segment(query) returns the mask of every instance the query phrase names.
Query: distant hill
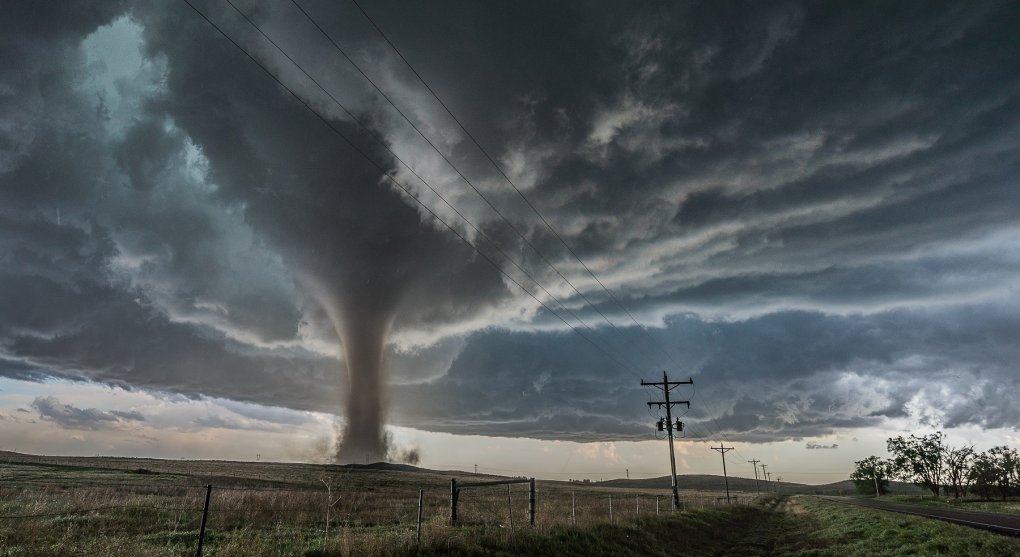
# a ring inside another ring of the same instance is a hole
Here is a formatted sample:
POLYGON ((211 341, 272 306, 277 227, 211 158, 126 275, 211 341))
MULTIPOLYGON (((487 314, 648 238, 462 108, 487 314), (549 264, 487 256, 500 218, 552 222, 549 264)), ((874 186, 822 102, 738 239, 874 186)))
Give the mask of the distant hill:
MULTIPOLYGON (((609 487, 647 489, 669 489, 671 484, 669 475, 660 477, 640 479, 617 479, 591 483, 590 485, 601 487, 609 487)), ((724 477, 720 475, 678 475, 678 483, 681 489, 710 490, 724 490, 724 477)), ((754 478, 729 477, 730 490, 755 492, 755 482, 754 478)), ((764 482, 760 482, 763 487, 764 482)))
POLYGON ((357 464, 355 463, 340 465, 341 468, 376 470, 407 472, 420 472, 435 473, 437 471, 406 464, 381 462, 366 464, 357 464))
MULTIPOLYGON (((780 487, 785 494, 856 494, 856 487, 850 479, 828 484, 812 485, 789 482, 783 482, 780 487)), ((585 484, 599 487, 646 489, 669 489, 671 484, 669 475, 660 477, 640 479, 617 479, 585 484)), ((678 484, 681 489, 712 491, 724 490, 724 477, 720 475, 678 475, 678 484)), ((754 492, 756 488, 755 478, 728 477, 730 491, 754 492)), ((920 493, 921 489, 909 483, 895 481, 890 483, 891 493, 911 494, 920 493)), ((759 480, 758 485, 765 490, 764 480, 759 480)))
MULTIPOLYGON (((196 460, 192 461, 125 457, 78 457, 34 455, 0 450, 0 463, 16 463, 55 466, 85 466, 97 469, 112 470, 128 470, 143 469, 147 471, 174 474, 201 474, 223 466, 231 467, 235 476, 237 470, 248 470, 248 475, 261 479, 268 469, 306 469, 318 472, 324 470, 355 470, 425 474, 442 477, 483 477, 496 479, 500 476, 455 470, 433 470, 406 464, 380 462, 367 464, 316 464, 196 460)), ((619 479, 583 483, 574 485, 602 488, 645 489, 670 489, 670 476, 639 479, 619 479)), ((828 484, 817 485, 783 482, 782 491, 789 494, 852 494, 857 492, 852 480, 844 480, 828 484)), ((724 478, 720 475, 679 475, 678 479, 680 488, 685 490, 720 491, 724 490, 724 478)), ((729 477, 729 487, 732 492, 754 493, 756 489, 755 478, 729 477)), ((912 484, 901 482, 891 482, 891 492, 899 494, 920 494, 923 490, 912 484)), ((551 480, 543 480, 547 483, 568 483, 551 480)), ((764 489, 764 481, 759 481, 759 485, 764 489)))

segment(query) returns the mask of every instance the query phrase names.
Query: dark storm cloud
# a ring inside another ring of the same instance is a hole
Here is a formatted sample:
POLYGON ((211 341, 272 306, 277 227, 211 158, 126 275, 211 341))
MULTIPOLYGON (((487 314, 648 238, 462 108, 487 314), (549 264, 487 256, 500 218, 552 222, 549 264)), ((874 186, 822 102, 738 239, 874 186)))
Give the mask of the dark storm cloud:
POLYGON ((805 449, 812 450, 829 450, 836 449, 839 447, 837 443, 829 444, 821 444, 814 442, 809 442, 805 445, 805 449))
POLYGON ((640 378, 651 379, 659 368, 689 370, 696 384, 681 394, 693 404, 686 418, 689 437, 714 439, 721 434, 733 440, 760 441, 828 435, 840 428, 879 426, 883 419, 904 417, 917 408, 945 408, 932 417, 939 423, 1003 428, 1020 419, 1009 400, 1017 384, 1014 363, 1019 355, 1013 338, 1020 325, 1013 307, 985 305, 961 309, 956 307, 837 317, 815 312, 778 312, 743 321, 707 322, 692 315, 671 319, 666 328, 655 332, 656 340, 675 356, 676 364, 635 331, 597 333, 594 341, 643 365, 632 373, 604 357, 576 334, 482 333, 472 336, 445 376, 424 384, 400 387, 395 410, 399 421, 457 433, 478 433, 490 424, 490 433, 511 432, 534 437, 590 439, 649 438, 655 418, 641 410, 656 393, 639 389, 640 378), (599 430, 586 429, 587 423, 599 423, 599 430))
MULTIPOLYGON (((330 49, 289 4, 239 3, 373 128, 360 130, 221 3, 199 5, 386 169, 407 173, 374 139, 381 137, 598 331, 585 331, 611 358, 576 335, 518 291, 434 221, 181 3, 98 3, 81 13, 76 3, 9 8, 0 71, 0 375, 21 378, 63 377, 302 409, 335 410, 337 330, 392 330, 395 389, 390 398, 396 423, 440 431, 577 440, 634 439, 652 434, 639 381, 665 369, 695 378, 688 435, 763 441, 814 436, 908 417, 951 426, 1016 427, 1020 417, 1006 394, 1016 390, 1017 285, 1020 200, 1020 42, 1015 37, 1016 6, 1004 3, 860 5, 813 4, 531 5, 373 3, 367 9, 488 150, 670 356, 653 346, 497 176, 351 6, 310 0, 307 6, 422 128, 582 291, 593 306, 561 282, 330 49), (114 68, 102 42, 80 42, 104 25, 105 40, 140 52, 130 68, 114 68), (606 329, 596 308, 618 324, 606 329)), ((432 194, 409 179, 409 186, 446 216, 432 194)))
POLYGON ((66 429, 87 430, 107 429, 128 422, 140 422, 145 420, 144 416, 136 411, 105 411, 94 408, 78 408, 69 404, 63 403, 55 397, 36 397, 32 404, 43 420, 50 421, 57 424, 66 429))

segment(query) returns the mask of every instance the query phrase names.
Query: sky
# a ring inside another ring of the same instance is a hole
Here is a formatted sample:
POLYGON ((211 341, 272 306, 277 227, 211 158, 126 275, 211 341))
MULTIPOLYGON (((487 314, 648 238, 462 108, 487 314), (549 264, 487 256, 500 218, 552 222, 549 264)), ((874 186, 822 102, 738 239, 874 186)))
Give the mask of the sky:
POLYGON ((416 449, 422 466, 563 479, 660 476, 669 472, 666 444, 655 430, 657 393, 640 380, 693 379, 673 393, 691 405, 675 407, 687 427, 677 445, 679 473, 721 473, 711 442, 735 446, 734 461, 760 460, 789 482, 822 483, 847 478, 855 460, 884 452, 886 437, 939 430, 979 449, 1020 442, 1020 279, 1020 40, 1015 33, 1016 3, 446 2, 327 2, 325 0, 13 2, 0 27, 0 449, 37 453, 320 462, 337 457, 339 435, 350 440, 350 461, 379 439, 372 422, 383 422, 391 459, 416 449))

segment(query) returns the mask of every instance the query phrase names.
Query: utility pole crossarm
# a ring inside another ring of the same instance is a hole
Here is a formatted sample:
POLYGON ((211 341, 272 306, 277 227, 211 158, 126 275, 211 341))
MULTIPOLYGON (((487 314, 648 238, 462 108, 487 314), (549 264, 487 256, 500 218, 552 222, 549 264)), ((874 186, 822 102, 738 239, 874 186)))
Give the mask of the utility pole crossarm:
POLYGON ((667 404, 671 405, 685 404, 690 409, 690 401, 656 401, 654 402, 649 402, 647 403, 649 407, 655 406, 662 407, 667 404))
POLYGON ((693 385, 693 379, 691 378, 685 381, 670 381, 666 379, 664 373, 664 380, 656 382, 652 381, 641 381, 641 386, 654 386, 666 391, 670 391, 678 386, 685 385, 693 385))

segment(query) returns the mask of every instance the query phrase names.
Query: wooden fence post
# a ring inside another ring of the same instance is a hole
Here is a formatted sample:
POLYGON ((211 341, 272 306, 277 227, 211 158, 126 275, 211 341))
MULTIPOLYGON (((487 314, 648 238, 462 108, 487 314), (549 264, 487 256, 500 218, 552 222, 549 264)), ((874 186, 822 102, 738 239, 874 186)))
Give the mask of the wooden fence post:
POLYGON ((612 498, 611 493, 608 497, 609 507, 609 515, 610 521, 612 524, 613 520, 613 513, 612 502, 612 498))
POLYGON ((455 525, 457 520, 457 509, 458 491, 456 478, 451 478, 451 502, 450 521, 451 525, 455 525))
POLYGON ((512 504, 511 489, 511 485, 507 484, 508 507, 509 511, 509 526, 512 534, 513 532, 513 523, 512 504))

